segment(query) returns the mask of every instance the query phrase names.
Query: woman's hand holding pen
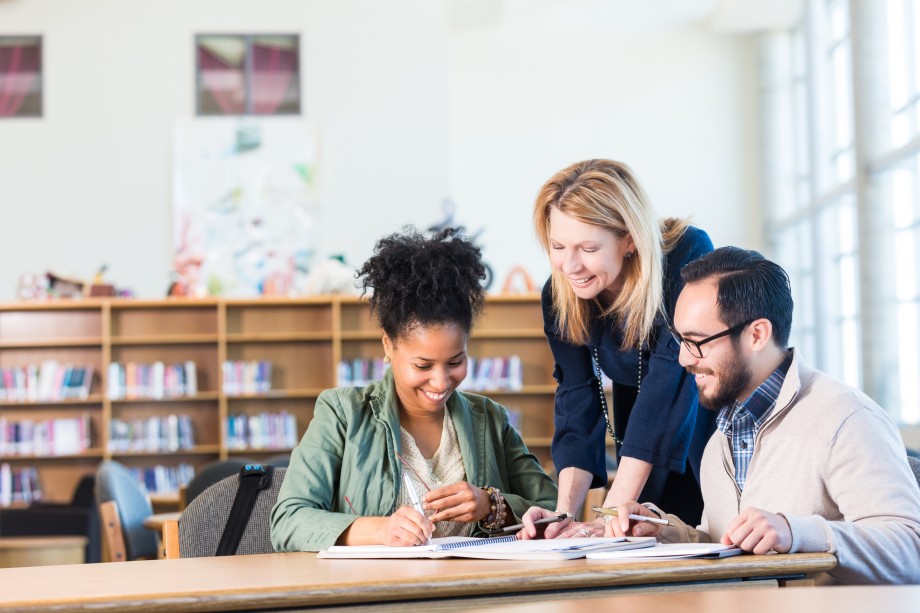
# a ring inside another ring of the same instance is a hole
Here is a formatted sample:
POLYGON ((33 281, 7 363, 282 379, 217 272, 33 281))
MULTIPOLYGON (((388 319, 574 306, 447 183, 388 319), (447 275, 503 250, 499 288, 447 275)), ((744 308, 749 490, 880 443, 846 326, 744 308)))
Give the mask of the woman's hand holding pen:
POLYGON ((551 511, 540 507, 534 506, 529 508, 521 519, 524 525, 523 529, 518 532, 518 538, 522 540, 529 540, 545 538, 550 539, 558 537, 567 528, 573 523, 570 517, 562 521, 541 526, 534 525, 536 521, 558 515, 561 511, 551 511))
POLYGON ((644 521, 638 521, 630 519, 630 514, 660 519, 653 511, 635 501, 629 501, 616 506, 617 516, 609 516, 604 532, 604 536, 641 536, 645 537, 652 536, 658 537, 662 530, 662 526, 658 524, 644 521))
POLYGON ((410 506, 401 506, 392 515, 385 517, 379 532, 379 542, 385 545, 394 546, 414 546, 428 542, 434 529, 434 524, 426 518, 420 515, 416 509, 410 506))
POLYGON ((433 522, 443 521, 470 522, 479 521, 488 517, 490 510, 490 497, 487 492, 466 482, 460 482, 430 491, 422 497, 422 503, 426 511, 436 511, 428 518, 433 522))

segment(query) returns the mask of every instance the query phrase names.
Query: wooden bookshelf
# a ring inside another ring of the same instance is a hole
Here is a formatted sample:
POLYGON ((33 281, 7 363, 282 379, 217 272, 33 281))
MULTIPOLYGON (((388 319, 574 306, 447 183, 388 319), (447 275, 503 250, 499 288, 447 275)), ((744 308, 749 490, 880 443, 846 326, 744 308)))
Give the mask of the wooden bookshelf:
MULTIPOLYGON (((232 448, 227 445, 227 418, 231 415, 287 412, 295 418, 299 440, 313 416, 316 398, 322 390, 337 386, 338 363, 357 358, 382 359, 381 334, 370 315, 367 301, 352 297, 321 297, 289 299, 183 299, 147 300, 101 299, 0 305, 0 367, 19 367, 50 360, 94 367, 94 377, 88 398, 38 402, 0 401, 0 416, 16 419, 61 418, 89 414, 92 434, 90 448, 81 453, 54 457, 2 456, 0 462, 38 468, 46 500, 67 501, 81 476, 95 471, 101 459, 115 459, 133 468, 187 463, 199 468, 211 461, 230 457, 265 458, 291 449, 232 448), (194 396, 110 399, 107 394, 110 362, 147 364, 160 361, 166 364, 195 362, 198 391, 194 396), (111 419, 131 420, 172 414, 189 416, 195 435, 195 447, 173 451, 112 451, 108 445, 111 419), (225 394, 221 366, 227 360, 272 362, 271 391, 255 394, 225 394)), ((539 294, 523 296, 491 296, 487 300, 486 308, 469 341, 469 354, 476 359, 517 355, 522 359, 523 387, 519 390, 487 390, 480 392, 521 413, 520 427, 527 443, 543 463, 548 462, 553 425, 553 360, 543 333, 539 294)))

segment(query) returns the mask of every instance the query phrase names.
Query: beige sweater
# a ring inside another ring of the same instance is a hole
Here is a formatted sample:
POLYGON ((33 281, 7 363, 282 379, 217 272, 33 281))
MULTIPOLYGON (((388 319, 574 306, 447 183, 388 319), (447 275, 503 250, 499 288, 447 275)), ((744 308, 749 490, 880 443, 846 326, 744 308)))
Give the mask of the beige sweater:
POLYGON ((891 418, 867 396, 804 364, 796 353, 772 413, 758 432, 743 494, 736 486, 729 439, 717 430, 704 451, 701 469, 701 484, 705 507, 701 525, 696 529, 669 515, 676 526, 664 529, 662 542, 719 541, 729 524, 743 508, 753 507, 784 515, 792 529, 792 552, 828 552, 837 556, 838 567, 818 579, 818 583, 920 583, 920 489, 908 466, 904 445, 891 418))

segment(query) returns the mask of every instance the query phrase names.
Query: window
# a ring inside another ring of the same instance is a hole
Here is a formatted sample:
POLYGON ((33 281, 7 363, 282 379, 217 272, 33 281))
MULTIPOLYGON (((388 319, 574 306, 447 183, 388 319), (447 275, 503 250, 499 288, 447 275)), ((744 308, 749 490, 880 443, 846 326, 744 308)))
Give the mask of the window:
POLYGON ((197 115, 288 115, 300 113, 299 37, 295 35, 198 35, 196 39, 197 71, 197 115))
POLYGON ((763 46, 765 122, 784 136, 774 138, 783 146, 765 146, 763 171, 766 184, 789 186, 765 192, 766 230, 772 256, 788 271, 796 304, 791 343, 802 349, 811 364, 865 391, 901 423, 920 424, 920 212, 920 0, 853 2, 846 0, 806 0, 803 18, 794 31, 765 36, 763 46))
POLYGON ((0 36, 0 118, 19 117, 42 117, 42 42, 40 36, 0 36))

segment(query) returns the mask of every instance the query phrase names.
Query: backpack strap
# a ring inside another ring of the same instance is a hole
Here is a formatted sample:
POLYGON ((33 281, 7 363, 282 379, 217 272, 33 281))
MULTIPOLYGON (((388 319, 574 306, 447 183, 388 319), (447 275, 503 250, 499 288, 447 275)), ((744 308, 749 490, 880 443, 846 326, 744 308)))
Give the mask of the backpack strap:
POLYGON ((215 555, 220 556, 235 555, 238 547, 249 521, 254 506, 261 490, 268 488, 271 484, 273 465, 247 464, 241 468, 239 479, 239 486, 233 503, 215 555))

